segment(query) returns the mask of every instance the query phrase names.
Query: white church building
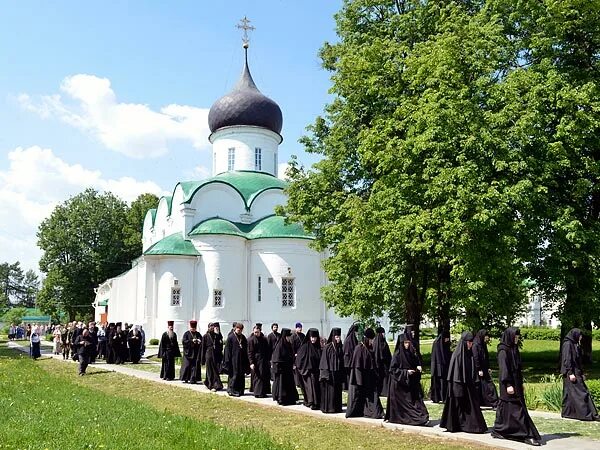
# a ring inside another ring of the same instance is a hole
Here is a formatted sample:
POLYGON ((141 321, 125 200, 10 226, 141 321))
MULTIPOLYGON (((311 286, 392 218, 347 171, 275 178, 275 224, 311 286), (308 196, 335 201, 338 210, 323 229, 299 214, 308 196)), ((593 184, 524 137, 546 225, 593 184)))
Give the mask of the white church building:
POLYGON ((219 321, 225 333, 233 322, 243 322, 247 328, 257 321, 263 323, 267 332, 271 323, 276 321, 282 327, 293 328, 296 322, 301 322, 305 328, 314 327, 326 334, 332 326, 340 326, 346 331, 353 319, 339 317, 323 303, 320 290, 327 281, 321 262, 325 256, 308 246, 313 238, 298 224, 285 224, 283 218, 274 214, 276 206, 286 203, 286 182, 278 178, 278 147, 282 140, 282 112, 278 105, 259 91, 250 74, 246 56, 242 75, 234 89, 213 104, 208 115, 213 160, 212 177, 198 181, 184 181, 176 184, 171 195, 162 197, 156 209, 147 212, 143 226, 143 254, 133 262, 130 270, 101 284, 97 289, 94 304, 96 321, 142 324, 148 338, 157 337, 165 330, 168 320, 175 320, 175 331, 181 336, 188 327, 188 320, 196 319, 202 332, 209 322, 219 321))

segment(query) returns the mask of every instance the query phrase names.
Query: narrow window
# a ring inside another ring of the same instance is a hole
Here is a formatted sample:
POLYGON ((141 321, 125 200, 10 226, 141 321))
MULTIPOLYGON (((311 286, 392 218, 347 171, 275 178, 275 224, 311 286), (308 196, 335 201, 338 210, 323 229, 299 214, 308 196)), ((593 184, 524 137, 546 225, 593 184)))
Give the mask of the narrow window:
POLYGON ((213 173, 217 172, 216 171, 216 152, 213 152, 213 173))
POLYGON ((229 148, 228 151, 228 171, 230 171, 234 170, 235 162, 235 148, 229 148))
POLYGON ((260 275, 259 274, 257 281, 258 282, 257 287, 257 298, 258 302, 261 302, 262 298, 262 280, 260 275))
POLYGON ((262 152, 261 148, 257 147, 255 149, 255 170, 257 171, 261 171, 262 169, 262 152))
POLYGON ((179 287, 172 287, 171 294, 171 306, 181 306, 181 288, 179 287))
POLYGON ((282 307, 294 307, 295 305, 294 279, 295 278, 282 278, 282 307))
POLYGON ((278 175, 278 156, 276 152, 274 155, 274 172, 273 172, 277 177, 278 175))
POLYGON ((216 289, 214 290, 213 291, 213 306, 216 307, 222 307, 223 305, 223 301, 222 290, 220 289, 216 289))

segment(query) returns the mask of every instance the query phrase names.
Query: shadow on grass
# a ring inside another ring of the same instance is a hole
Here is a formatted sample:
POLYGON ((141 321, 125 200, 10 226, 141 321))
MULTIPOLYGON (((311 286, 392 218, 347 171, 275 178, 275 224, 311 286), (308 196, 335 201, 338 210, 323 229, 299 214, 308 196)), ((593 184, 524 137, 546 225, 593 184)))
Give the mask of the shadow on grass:
POLYGON ((574 437, 578 437, 583 436, 579 433, 575 432, 562 432, 560 433, 546 434, 542 436, 542 440, 544 443, 555 440, 562 439, 566 439, 574 437))

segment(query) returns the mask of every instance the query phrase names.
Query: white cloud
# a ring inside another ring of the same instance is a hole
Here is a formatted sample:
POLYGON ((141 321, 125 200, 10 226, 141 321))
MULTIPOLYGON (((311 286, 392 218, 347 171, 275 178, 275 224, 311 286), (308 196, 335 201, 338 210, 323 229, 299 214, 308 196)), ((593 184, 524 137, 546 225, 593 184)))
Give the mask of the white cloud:
POLYGON ((166 194, 156 183, 149 181, 139 181, 129 177, 114 179, 104 178, 100 171, 87 169, 78 164, 70 165, 56 156, 51 149, 44 149, 37 146, 24 149, 19 147, 8 153, 9 169, 0 172, 0 234, 1 262, 6 261, 11 262, 20 261, 24 268, 38 270, 38 263, 41 253, 36 244, 36 234, 39 224, 52 213, 55 206, 88 187, 94 188, 100 191, 109 191, 126 201, 131 202, 140 194, 148 192, 160 196, 166 194))
POLYGON ((194 180, 202 180, 210 177, 213 171, 207 167, 200 165, 198 165, 191 170, 185 171, 184 174, 187 178, 194 180))
POLYGON ((27 94, 21 94, 16 98, 23 109, 36 113, 44 119, 56 118, 93 136, 108 148, 133 158, 147 158, 156 157, 166 154, 170 143, 177 140, 189 141, 196 148, 207 148, 209 131, 208 124, 208 109, 172 104, 155 111, 145 104, 119 103, 108 79, 85 74, 77 74, 64 79, 60 87, 64 96, 56 94, 43 96, 36 101, 27 94))

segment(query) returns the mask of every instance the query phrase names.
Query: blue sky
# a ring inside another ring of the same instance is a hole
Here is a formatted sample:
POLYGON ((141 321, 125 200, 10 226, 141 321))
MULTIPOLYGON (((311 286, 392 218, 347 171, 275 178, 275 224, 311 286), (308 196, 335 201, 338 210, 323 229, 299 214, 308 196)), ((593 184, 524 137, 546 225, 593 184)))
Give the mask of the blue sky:
POLYGON ((330 74, 321 69, 317 53, 324 42, 336 40, 333 14, 341 7, 341 0, 181 1, 59 1, 24 1, 2 3, 3 25, 0 29, 0 124, 0 203, 0 262, 20 260, 24 267, 36 269, 40 253, 35 244, 37 227, 56 205, 89 186, 111 191, 128 201, 147 190, 158 194, 172 190, 177 181, 209 176, 211 163, 206 116, 212 103, 232 88, 241 73, 243 58, 240 31, 235 26, 245 14, 257 29, 251 33, 250 68, 259 89, 280 104, 284 118, 279 160, 287 162, 292 153, 309 165, 315 158, 305 154, 297 140, 329 100, 330 74))

